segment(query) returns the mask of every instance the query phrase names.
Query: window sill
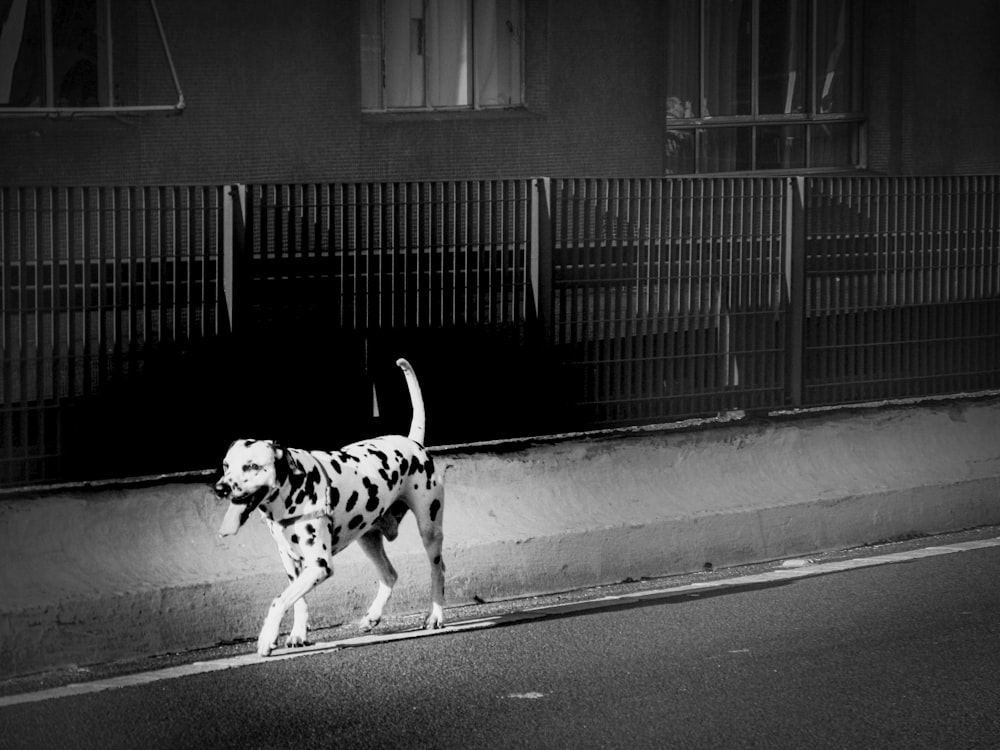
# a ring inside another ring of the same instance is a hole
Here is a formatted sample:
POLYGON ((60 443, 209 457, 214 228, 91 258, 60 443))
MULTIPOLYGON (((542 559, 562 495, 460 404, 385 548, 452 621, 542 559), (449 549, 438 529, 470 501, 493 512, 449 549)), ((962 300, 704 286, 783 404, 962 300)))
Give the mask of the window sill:
POLYGON ((473 110, 467 109, 402 110, 380 111, 369 110, 361 112, 362 122, 376 124, 389 124, 409 122, 426 123, 430 122, 483 121, 496 121, 534 119, 539 118, 540 114, 525 107, 512 107, 508 108, 494 108, 473 110))

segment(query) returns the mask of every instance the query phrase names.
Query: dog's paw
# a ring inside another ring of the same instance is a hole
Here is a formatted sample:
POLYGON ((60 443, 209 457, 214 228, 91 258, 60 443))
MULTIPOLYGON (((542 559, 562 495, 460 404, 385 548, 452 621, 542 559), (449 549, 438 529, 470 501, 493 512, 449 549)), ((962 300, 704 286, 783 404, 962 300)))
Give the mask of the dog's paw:
POLYGON ((381 616, 365 615, 359 622, 359 628, 364 632, 370 632, 381 623, 381 616))
POLYGON ((285 647, 290 648, 299 648, 311 645, 311 642, 303 635, 293 633, 288 636, 285 641, 285 647))
POLYGON ((273 650, 277 644, 263 641, 258 641, 257 650, 258 655, 262 657, 266 657, 270 656, 273 650))
POLYGON ((436 608, 426 616, 423 628, 429 630, 439 629, 444 627, 444 621, 443 612, 439 609, 436 608))

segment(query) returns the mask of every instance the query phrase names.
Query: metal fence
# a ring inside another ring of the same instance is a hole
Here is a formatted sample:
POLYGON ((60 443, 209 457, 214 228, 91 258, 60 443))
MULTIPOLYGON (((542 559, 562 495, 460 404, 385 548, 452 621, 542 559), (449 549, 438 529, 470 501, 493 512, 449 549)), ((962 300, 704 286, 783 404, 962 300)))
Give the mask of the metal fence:
POLYGON ((807 182, 804 241, 804 403, 814 405, 975 391, 1000 387, 1000 178, 993 176, 954 176, 950 177, 914 177, 812 178, 807 182))
POLYGON ((255 325, 289 317, 300 320, 321 313, 326 326, 356 330, 375 330, 476 325, 495 326, 524 321, 527 316, 530 205, 527 182, 522 180, 396 183, 367 183, 249 186, 246 198, 247 230, 244 277, 248 287, 247 311, 255 325))
POLYGON ((274 433, 292 444, 325 444, 364 435, 372 424, 372 383, 384 412, 400 415, 389 427, 403 429, 410 414, 392 362, 405 355, 418 367, 431 414, 432 443, 460 442, 553 431, 665 421, 738 409, 765 410, 1000 388, 1000 177, 801 177, 578 179, 125 188, 3 188, 0 192, 0 288, 4 311, 0 404, 0 485, 207 468, 234 435, 274 433))
POLYGON ((158 382, 154 393, 139 384, 152 381, 156 367, 177 371, 175 360, 203 342, 215 340, 227 330, 222 298, 223 190, 219 187, 73 188, 9 187, 0 189, 0 290, 3 312, 0 400, 0 484, 22 484, 90 474, 133 473, 138 466, 126 447, 165 430, 157 404, 174 400, 170 394, 198 389, 192 382, 158 382))
POLYGON ((785 402, 785 223, 788 214, 786 180, 779 178, 663 179, 629 180, 556 180, 552 192, 554 220, 554 345, 562 350, 577 405, 595 425, 635 424, 741 408, 767 409, 785 402))

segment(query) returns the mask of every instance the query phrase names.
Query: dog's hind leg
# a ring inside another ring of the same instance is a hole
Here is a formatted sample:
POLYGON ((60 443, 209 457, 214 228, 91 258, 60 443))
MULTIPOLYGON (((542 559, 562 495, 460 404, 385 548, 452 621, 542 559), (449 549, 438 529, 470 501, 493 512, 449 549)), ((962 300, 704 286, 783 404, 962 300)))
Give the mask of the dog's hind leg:
POLYGON ((438 483, 431 501, 426 507, 414 510, 420 534, 430 564, 431 584, 431 607, 424 623, 424 629, 435 629, 443 627, 444 621, 443 609, 444 603, 444 581, 445 565, 442 554, 443 544, 443 513, 444 487, 438 483))
POLYGON ((385 606, 392 594, 392 589, 398 578, 397 573, 386 555, 383 544, 383 533, 376 529, 363 534, 358 541, 359 545, 375 566, 378 574, 378 590, 375 598, 359 625, 363 631, 370 631, 379 624, 385 606))

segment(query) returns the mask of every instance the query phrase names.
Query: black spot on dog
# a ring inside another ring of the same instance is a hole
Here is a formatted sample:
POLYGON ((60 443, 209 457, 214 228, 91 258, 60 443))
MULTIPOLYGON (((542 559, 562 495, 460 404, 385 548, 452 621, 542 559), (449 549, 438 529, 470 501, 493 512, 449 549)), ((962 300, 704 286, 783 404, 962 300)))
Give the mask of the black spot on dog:
POLYGON ((388 469, 389 464, 388 460, 388 456, 383 452, 370 448, 370 454, 378 458, 380 462, 385 469, 388 469))
POLYGON ((355 490, 351 495, 347 501, 345 508, 347 512, 352 511, 356 504, 359 498, 359 493, 355 490))
POLYGON ((331 456, 331 466, 336 473, 341 474, 342 472, 339 462, 331 456))
POLYGON ((290 538, 291 543, 296 544, 300 543, 299 542, 299 538, 297 534, 292 534, 290 538))
POLYGON ((409 463, 405 457, 401 457, 400 466, 399 470, 400 474, 405 476, 408 473, 409 463))
POLYGON ((306 531, 309 535, 314 536, 316 532, 315 528, 311 523, 307 523, 305 527, 306 531))
POLYGON ((371 495, 364 509, 368 512, 372 512, 378 507, 380 503, 379 499, 377 495, 371 495))
POLYGON ((434 557, 433 563, 435 566, 440 565, 441 561, 441 557, 442 556, 438 555, 434 557))
POLYGON ((335 508, 339 502, 340 496, 339 489, 333 486, 330 490, 330 507, 335 508))
POLYGON ((348 524, 348 528, 352 530, 363 527, 364 523, 364 517, 361 515, 357 515, 352 518, 348 524))
POLYGON ((316 562, 318 566, 328 571, 329 571, 329 564, 324 558, 319 558, 316 562))
POLYGON ((435 499, 431 504, 429 508, 429 513, 431 521, 435 521, 441 507, 441 503, 439 499, 435 499))

